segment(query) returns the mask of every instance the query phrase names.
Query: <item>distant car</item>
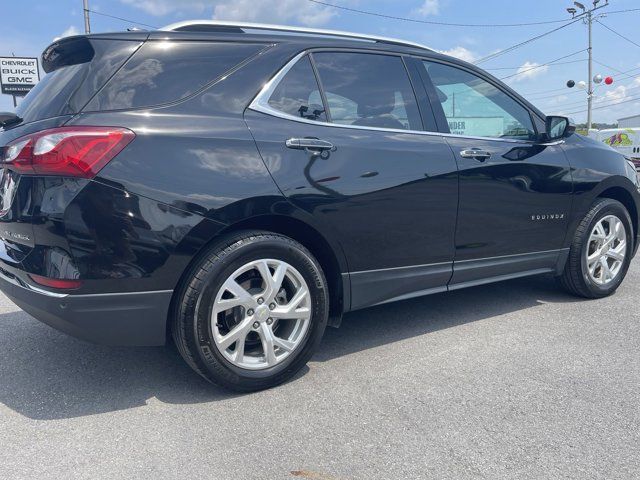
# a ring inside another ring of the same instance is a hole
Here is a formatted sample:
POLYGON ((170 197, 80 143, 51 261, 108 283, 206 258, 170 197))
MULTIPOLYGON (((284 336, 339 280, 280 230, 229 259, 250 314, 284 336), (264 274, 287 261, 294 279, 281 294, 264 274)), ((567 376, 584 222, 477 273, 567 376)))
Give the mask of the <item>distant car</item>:
POLYGON ((180 23, 159 31, 76 36, 57 41, 44 51, 41 62, 47 74, 13 113, 0 114, 2 155, 0 226, 0 290, 35 318, 79 338, 112 345, 162 345, 171 336, 188 364, 205 379, 244 392, 269 387, 291 378, 313 355, 327 325, 338 326, 343 313, 398 300, 536 274, 553 274, 572 293, 589 299, 610 295, 619 287, 638 248, 639 188, 635 168, 622 156, 602 143, 577 135, 567 118, 546 116, 497 79, 477 67, 408 42, 341 32, 204 21, 180 23))

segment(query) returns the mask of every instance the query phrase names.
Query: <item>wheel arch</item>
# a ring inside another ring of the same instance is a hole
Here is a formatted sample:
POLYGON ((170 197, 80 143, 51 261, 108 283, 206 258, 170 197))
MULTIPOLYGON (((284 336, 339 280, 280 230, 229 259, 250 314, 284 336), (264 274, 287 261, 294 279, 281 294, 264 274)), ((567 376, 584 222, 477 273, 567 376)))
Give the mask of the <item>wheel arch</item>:
POLYGON ((639 231, 639 223, 638 208, 633 196, 627 189, 621 186, 614 186, 606 189, 600 193, 599 192, 598 198, 606 198, 618 201, 625 206, 631 218, 633 226, 634 232, 633 238, 637 240, 639 231))
MULTIPOLYGON (((303 245, 313 254, 320 264, 327 280, 329 291, 329 326, 339 327, 344 311, 348 310, 350 303, 350 284, 343 278, 342 273, 347 271, 346 262, 340 247, 330 240, 317 229, 306 222, 288 215, 270 214, 264 214, 243 219, 227 225, 218 231, 206 242, 202 245, 181 274, 173 293, 169 315, 173 315, 183 287, 193 267, 207 250, 226 236, 245 230, 258 230, 280 234, 289 237, 303 245)), ((170 338, 171 321, 167 321, 167 338, 170 338)))
POLYGON ((232 233, 236 231, 254 229, 278 233, 289 237, 306 247, 319 262, 327 279, 330 296, 329 321, 329 326, 339 326, 343 312, 348 308, 349 297, 348 290, 345 286, 342 274, 346 269, 345 260, 340 256, 341 251, 339 246, 334 244, 328 239, 316 228, 297 218, 285 215, 268 214, 249 218, 230 225, 223 230, 220 234, 232 233))

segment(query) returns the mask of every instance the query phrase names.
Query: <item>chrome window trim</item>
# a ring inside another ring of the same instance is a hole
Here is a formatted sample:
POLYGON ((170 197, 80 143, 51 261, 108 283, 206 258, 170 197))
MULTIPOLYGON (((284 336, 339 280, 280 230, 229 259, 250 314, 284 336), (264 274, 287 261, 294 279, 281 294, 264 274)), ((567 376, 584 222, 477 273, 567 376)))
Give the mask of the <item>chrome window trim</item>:
MULTIPOLYGON (((337 51, 352 52, 352 49, 326 49, 306 50, 296 55, 271 78, 262 88, 247 108, 251 110, 279 118, 318 126, 322 126, 361 130, 420 135, 477 140, 527 145, 533 145, 552 146, 564 143, 564 140, 546 143, 523 140, 489 137, 469 136, 440 132, 434 132, 422 130, 411 130, 349 125, 334 123, 309 120, 282 112, 270 106, 268 101, 282 79, 301 58, 314 51, 337 51)), ((396 56, 405 56, 396 52, 374 52, 366 51, 367 54, 374 54, 396 56)))

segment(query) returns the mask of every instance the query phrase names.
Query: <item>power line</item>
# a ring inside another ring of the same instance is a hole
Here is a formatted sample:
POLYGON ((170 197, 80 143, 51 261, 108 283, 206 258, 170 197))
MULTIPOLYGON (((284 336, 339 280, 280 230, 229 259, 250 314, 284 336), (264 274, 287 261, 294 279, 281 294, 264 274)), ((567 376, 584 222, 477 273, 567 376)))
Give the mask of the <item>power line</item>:
MULTIPOLYGON (((573 107, 584 104, 584 102, 582 101, 573 101, 575 102, 563 103, 559 104, 560 106, 565 107, 573 107)), ((630 90, 632 90, 632 88, 627 89, 630 90)), ((634 87, 633 89, 637 88, 638 87, 634 87)), ((604 100, 604 97, 600 97, 603 98, 604 100)))
MULTIPOLYGON (((640 69, 640 67, 635 67, 625 71, 618 71, 619 75, 624 75, 624 77, 617 78, 617 81, 622 80, 636 76, 640 72, 629 75, 630 73, 640 69)), ((599 62, 596 62, 608 68, 611 68, 599 62)))
MULTIPOLYGON (((546 99, 556 97, 561 94, 562 90, 567 92, 564 94, 569 95, 576 94, 582 92, 580 90, 576 90, 566 91, 567 87, 562 87, 560 88, 540 91, 536 92, 522 93, 520 94, 529 99, 529 98, 533 96, 555 92, 557 92, 551 95, 546 95, 542 97, 534 98, 533 101, 537 101, 546 99)), ((640 67, 636 67, 632 69, 625 71, 620 71, 616 69, 594 59, 594 62, 599 64, 607 68, 614 70, 622 76, 616 79, 617 83, 618 81, 625 80, 631 78, 635 78, 638 73, 629 75, 628 74, 636 70, 640 70, 640 67)))
MULTIPOLYGON (((637 96, 639 92, 638 91, 640 88, 640 86, 636 86, 634 87, 626 88, 624 92, 625 96, 625 97, 619 100, 623 100, 632 99, 636 97, 632 97, 626 96, 629 92, 635 92, 631 94, 637 96)), ((596 102, 596 105, 604 105, 607 100, 605 97, 601 97, 602 100, 600 102, 596 102)))
POLYGON ((526 98, 533 102, 537 102, 543 100, 557 97, 561 95, 571 95, 576 94, 582 92, 580 90, 576 90, 566 91, 565 93, 561 93, 562 90, 568 90, 568 88, 564 87, 566 88, 560 89, 557 93, 550 95, 548 95, 541 97, 531 99, 528 95, 522 95, 526 98))
POLYGON ((619 81, 624 80, 631 78, 638 78, 638 75, 640 75, 640 71, 632 74, 627 74, 630 72, 640 69, 640 67, 636 67, 636 68, 623 72, 619 73, 624 76, 622 76, 616 79, 619 81))
POLYGON ((141 22, 139 22, 129 19, 108 14, 100 12, 95 10, 89 9, 85 11, 98 15, 118 20, 135 25, 137 25, 149 27, 155 29, 159 29, 160 27, 148 24, 141 22))
POLYGON ((560 103, 546 107, 547 109, 552 107, 557 109, 559 108, 563 109, 570 108, 576 108, 580 105, 584 105, 584 101, 577 101, 579 102, 561 103, 560 103))
POLYGON ((515 27, 541 25, 547 24, 562 23, 567 21, 563 19, 524 23, 504 24, 470 24, 443 22, 417 19, 413 18, 390 15, 371 11, 358 9, 334 4, 319 0, 307 0, 313 3, 353 13, 372 16, 394 20, 416 23, 442 26, 465 27, 480 27, 484 28, 491 27, 515 27))
POLYGON ((614 34, 632 44, 636 46, 640 47, 640 44, 639 44, 627 37, 621 34, 615 30, 598 20, 595 21, 598 23, 614 34))
MULTIPOLYGON (((622 99, 618 101, 605 104, 592 108, 592 110, 598 110, 628 103, 640 100, 640 96, 631 97, 622 99)), ((583 113, 587 111, 587 109, 583 109, 583 110, 567 112, 568 114, 572 114, 583 113)))
MULTIPOLYGON (((606 102, 604 96, 602 101, 597 103, 597 107, 594 107, 594 109, 600 109, 624 103, 633 101, 640 100, 640 96, 635 92, 634 96, 626 97, 606 102)), ((640 88, 640 86, 628 88, 625 92, 634 90, 634 91, 640 88)), ((587 110, 581 110, 574 112, 569 113, 581 113, 587 110)), ((568 105, 562 105, 565 107, 568 105)))
MULTIPOLYGON (((578 63, 587 61, 587 59, 582 59, 578 60, 574 60, 562 62, 557 62, 549 63, 550 66, 561 65, 578 63)), ((523 68, 521 64, 520 66, 510 67, 488 68, 484 70, 490 71, 494 71, 511 70, 523 68)))
MULTIPOLYGON (((513 27, 530 26, 563 23, 567 20, 561 19, 522 23, 502 24, 470 24, 443 22, 391 15, 339 5, 320 0, 307 0, 313 3, 340 10, 347 11, 353 13, 400 21, 424 24, 444 26, 463 27, 479 27, 483 28, 500 27, 513 27)), ((640 7, 633 9, 628 9, 612 11, 608 12, 609 15, 614 14, 640 11, 640 7)))
POLYGON ((611 11, 608 11, 607 14, 608 15, 616 14, 620 13, 639 12, 640 10, 640 8, 634 8, 632 9, 627 9, 611 11))
MULTIPOLYGON (((635 81, 624 85, 619 85, 618 87, 622 86, 626 88, 625 93, 630 91, 634 91, 640 89, 640 85, 636 85, 635 81)), ((558 106, 565 108, 568 107, 573 107, 579 105, 583 103, 582 101, 576 101, 578 102, 563 103, 558 106)), ((561 94, 557 93, 556 94, 532 100, 533 102, 537 102, 544 99, 556 97, 561 94)), ((579 90, 573 90, 565 93, 568 95, 579 93, 583 93, 579 90)), ((626 78, 636 77, 634 76, 630 76, 626 78)), ((603 99, 606 97, 600 97, 603 99)))
POLYGON ((620 99, 620 101, 604 104, 600 106, 595 107, 592 109, 598 110, 611 107, 611 106, 615 106, 633 102, 640 100, 640 96, 632 96, 634 97, 623 98, 625 99, 620 99))
POLYGON ((531 96, 540 94, 544 94, 552 92, 561 91, 566 89, 566 87, 560 87, 562 88, 557 88, 539 91, 537 92, 521 93, 521 95, 526 96, 531 96))
POLYGON ((543 67, 548 66, 566 58, 572 57, 585 51, 587 49, 583 49, 572 53, 558 58, 549 62, 538 65, 536 65, 526 69, 504 77, 501 77, 500 80, 508 79, 543 67))
POLYGON ((593 61, 601 66, 602 66, 611 70, 615 71, 617 73, 622 74, 624 73, 620 70, 603 63, 593 59, 593 61))
MULTIPOLYGON (((566 108, 574 108, 578 106, 579 105, 583 104, 583 101, 577 101, 579 102, 562 103, 558 105, 559 107, 566 108)), ((640 86, 635 86, 637 87, 632 87, 628 88, 625 90, 625 94, 630 91, 634 91, 639 90, 640 86)), ((595 105, 603 105, 606 100, 607 99, 603 96, 600 101, 596 100, 595 105)))
POLYGON ((491 60, 499 56, 503 55, 546 36, 556 32, 569 26, 581 20, 581 17, 568 22, 560 26, 519 43, 511 46, 499 51, 484 57, 476 61, 475 63, 478 64, 491 60))

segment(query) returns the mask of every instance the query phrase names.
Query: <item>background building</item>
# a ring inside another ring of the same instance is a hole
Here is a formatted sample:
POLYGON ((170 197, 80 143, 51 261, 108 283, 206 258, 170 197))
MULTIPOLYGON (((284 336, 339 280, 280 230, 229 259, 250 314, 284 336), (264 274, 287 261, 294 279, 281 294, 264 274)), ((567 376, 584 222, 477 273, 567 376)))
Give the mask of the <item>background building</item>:
POLYGON ((618 119, 618 128, 629 128, 640 127, 640 114, 635 115, 618 119))

